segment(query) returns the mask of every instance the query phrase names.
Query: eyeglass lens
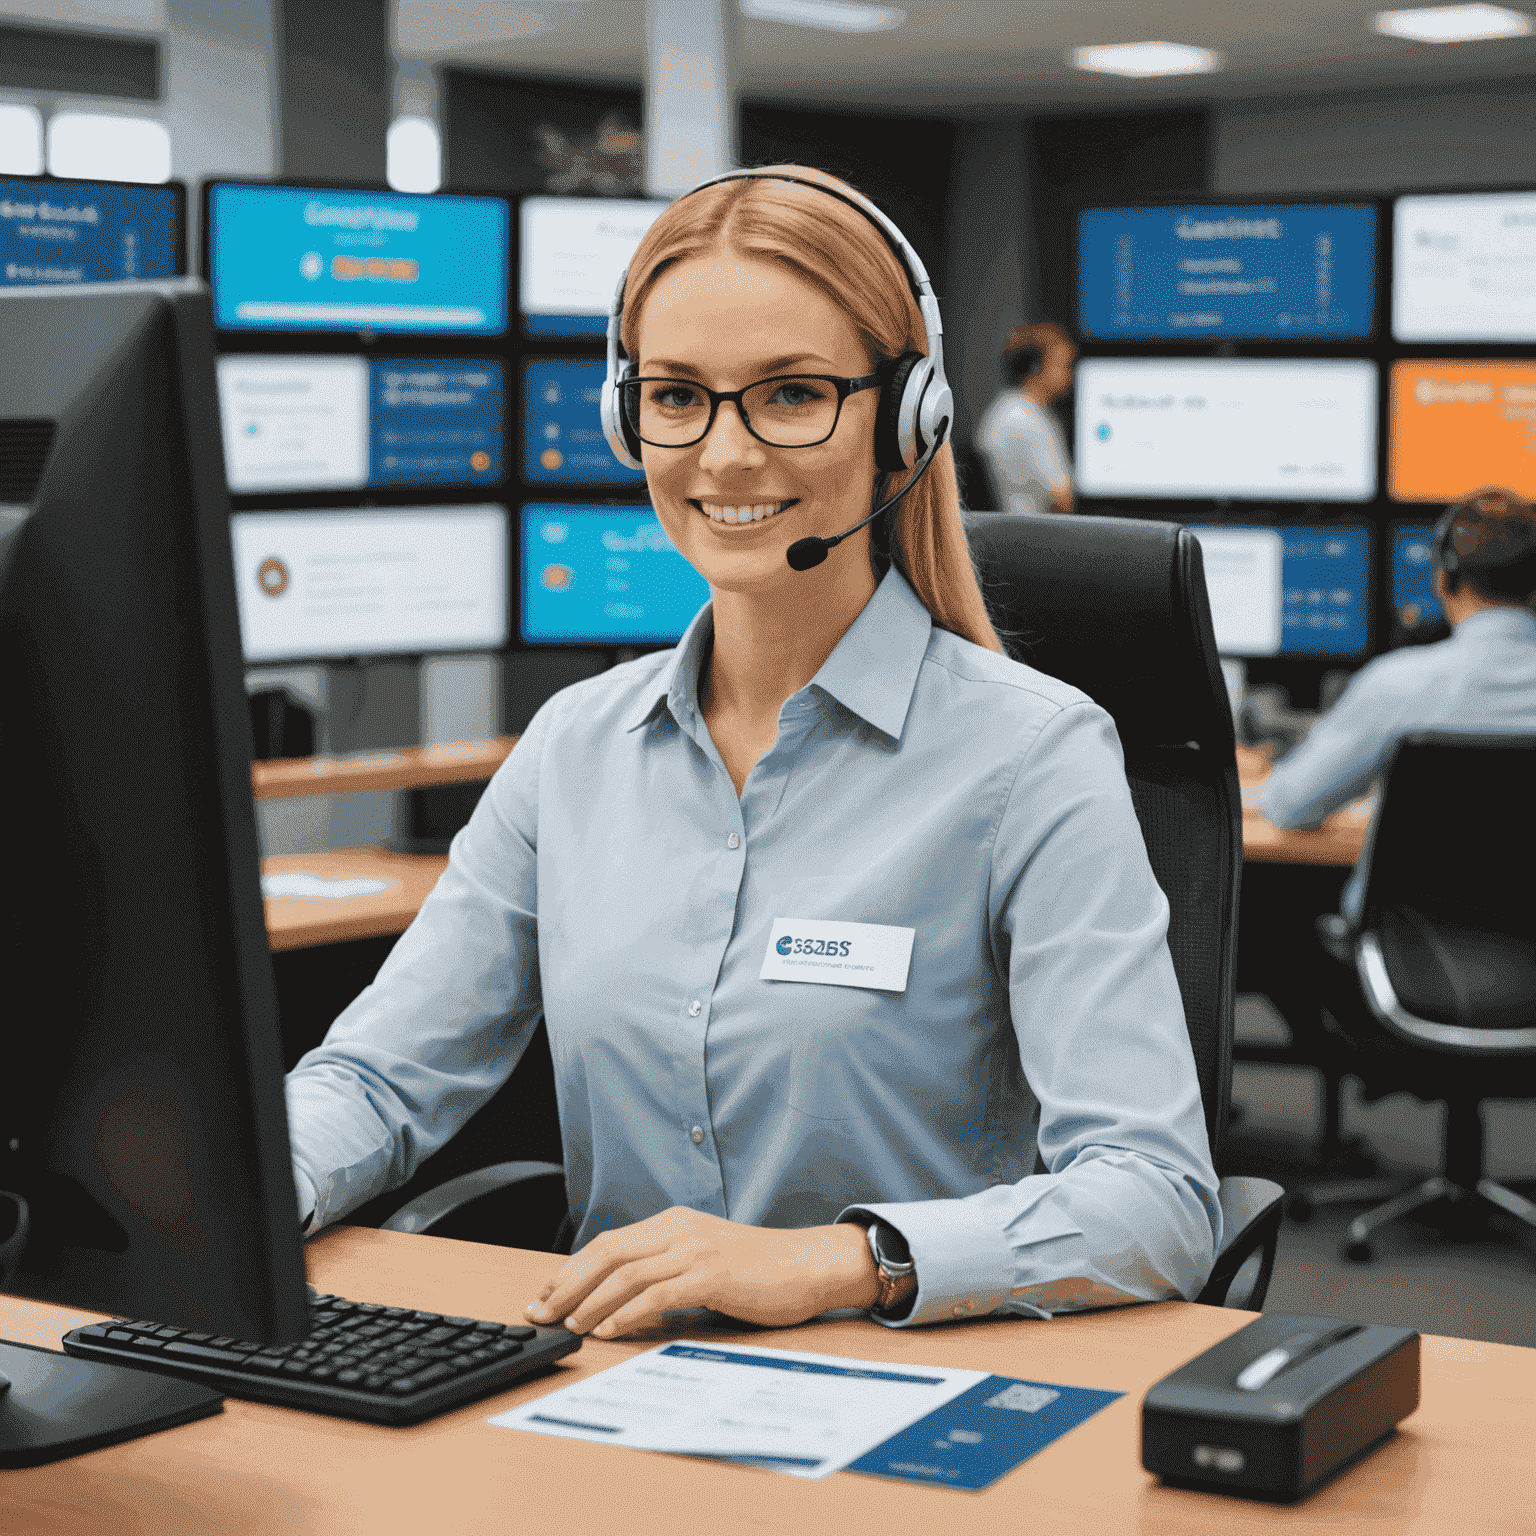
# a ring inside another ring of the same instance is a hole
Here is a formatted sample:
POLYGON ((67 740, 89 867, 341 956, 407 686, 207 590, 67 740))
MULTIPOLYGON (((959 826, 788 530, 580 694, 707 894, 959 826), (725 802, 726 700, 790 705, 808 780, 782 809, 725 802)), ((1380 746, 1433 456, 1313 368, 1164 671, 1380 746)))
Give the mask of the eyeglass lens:
MULTIPOLYGON (((838 387, 824 379, 798 376, 769 379, 755 384, 744 393, 742 405, 751 430, 768 445, 790 447, 816 445, 831 436, 841 408, 838 387)), ((686 380, 646 379, 625 386, 625 406, 632 427, 643 441, 659 446, 686 446, 701 440, 709 426, 711 398, 703 388, 686 380)))

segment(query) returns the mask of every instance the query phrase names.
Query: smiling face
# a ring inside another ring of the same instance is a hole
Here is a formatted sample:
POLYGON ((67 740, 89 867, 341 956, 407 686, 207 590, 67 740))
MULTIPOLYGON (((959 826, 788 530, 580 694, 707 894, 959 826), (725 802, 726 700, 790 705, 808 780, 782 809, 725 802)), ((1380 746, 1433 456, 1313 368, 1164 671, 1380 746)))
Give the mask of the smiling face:
MULTIPOLYGON (((789 544, 810 535, 832 536, 869 514, 876 475, 872 435, 879 392, 871 389, 848 396, 831 439, 814 447, 771 448, 749 434, 733 404, 723 403, 704 441, 682 448, 643 446, 642 455, 653 505, 670 538, 689 563, 718 591, 765 594, 784 586, 804 592, 806 582, 869 580, 869 530, 860 530, 813 572, 796 573, 784 559, 789 544)), ((875 362, 852 320, 827 295, 780 264, 719 252, 689 258, 663 272, 644 298, 638 321, 637 373, 690 380, 716 390, 738 390, 772 376, 796 372, 858 378, 873 371, 875 362)))

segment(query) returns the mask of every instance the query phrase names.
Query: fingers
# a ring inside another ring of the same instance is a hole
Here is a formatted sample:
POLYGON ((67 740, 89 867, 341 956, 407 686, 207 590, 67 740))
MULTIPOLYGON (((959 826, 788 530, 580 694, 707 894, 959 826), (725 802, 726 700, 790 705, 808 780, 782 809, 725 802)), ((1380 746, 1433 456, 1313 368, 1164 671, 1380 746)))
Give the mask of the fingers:
POLYGON ((583 1333, 590 1331, 603 1338, 616 1336, 610 1321, 616 1312, 637 1308, 647 1316, 659 1317, 664 1307, 658 1304, 654 1294, 658 1287, 676 1279, 688 1269, 690 1256, 673 1251, 622 1266, 599 1285, 565 1318, 565 1326, 574 1332, 583 1333))
POLYGON ((605 1318, 592 1329, 593 1336, 604 1340, 616 1338, 661 1324, 665 1313, 678 1309, 706 1305, 702 1298, 703 1283, 700 1277, 686 1272, 670 1279, 665 1279, 649 1286, 634 1298, 605 1318))
POLYGON ((568 1259, 552 1281, 542 1288, 536 1301, 527 1307, 526 1314, 535 1323, 550 1324, 566 1317, 612 1274, 624 1265, 655 1256, 669 1246, 663 1236, 643 1233, 641 1224, 598 1235, 579 1254, 568 1259))

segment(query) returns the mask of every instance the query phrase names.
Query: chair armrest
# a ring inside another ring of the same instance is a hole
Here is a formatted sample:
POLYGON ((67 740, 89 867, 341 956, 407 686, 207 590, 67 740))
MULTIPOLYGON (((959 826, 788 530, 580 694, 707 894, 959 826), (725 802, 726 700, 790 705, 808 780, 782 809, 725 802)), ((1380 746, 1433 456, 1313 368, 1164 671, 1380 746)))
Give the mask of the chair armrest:
POLYGON ((403 1205, 381 1224, 381 1229, 405 1233, 424 1233, 469 1202, 527 1181, 557 1175, 563 1178, 563 1168, 559 1165, 537 1161, 513 1161, 490 1166, 446 1181, 403 1205))
POLYGON ((1262 1178, 1240 1176, 1221 1179, 1219 1189, 1224 1235, 1211 1276, 1196 1300, 1203 1304, 1261 1310, 1274 1267, 1285 1191, 1278 1184, 1262 1178), (1251 1275, 1239 1279, 1239 1271, 1250 1265, 1251 1275), (1257 1266, 1249 1264, 1257 1257, 1257 1266))

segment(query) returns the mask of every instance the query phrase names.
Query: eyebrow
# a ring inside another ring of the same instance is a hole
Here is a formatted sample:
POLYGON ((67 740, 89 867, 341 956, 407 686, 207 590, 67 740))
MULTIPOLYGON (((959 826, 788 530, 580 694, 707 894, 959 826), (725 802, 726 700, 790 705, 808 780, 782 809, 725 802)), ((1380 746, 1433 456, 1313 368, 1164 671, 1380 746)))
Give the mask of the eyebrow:
MULTIPOLYGON (((754 376, 759 379, 776 376, 788 370, 805 371, 803 365, 812 364, 827 372, 835 372, 836 365, 821 355, 812 353, 796 353, 764 361, 756 366, 762 370, 754 376)), ((670 359, 661 358, 647 360, 644 366, 648 374, 658 370, 665 373, 696 378, 702 378, 700 370, 689 364, 670 359)))

